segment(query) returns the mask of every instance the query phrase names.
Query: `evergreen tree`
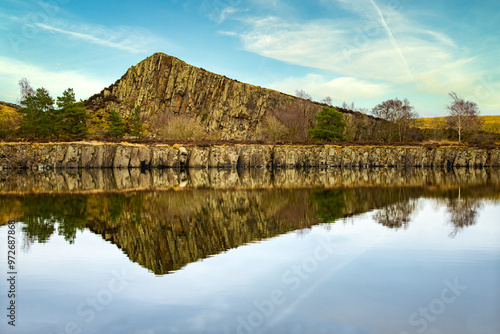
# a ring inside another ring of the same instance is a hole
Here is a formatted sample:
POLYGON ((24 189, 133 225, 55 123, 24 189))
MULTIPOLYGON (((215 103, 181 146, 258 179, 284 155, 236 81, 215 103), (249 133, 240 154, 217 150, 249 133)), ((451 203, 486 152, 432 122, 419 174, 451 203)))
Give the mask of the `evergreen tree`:
POLYGON ((141 137, 143 136, 143 125, 140 119, 140 107, 136 106, 131 116, 131 131, 130 133, 132 136, 141 137))
POLYGON ((345 128, 346 124, 343 120, 343 115, 334 108, 323 107, 323 110, 315 116, 318 122, 317 127, 309 130, 309 132, 313 138, 323 140, 331 141, 340 140, 344 139, 343 135, 345 128))
POLYGON ((115 138, 123 137, 125 133, 125 125, 120 115, 113 109, 110 113, 108 120, 110 124, 109 125, 107 133, 110 137, 117 137, 115 138))
POLYGON ((65 135, 70 138, 85 138, 88 136, 88 132, 87 121, 91 117, 86 113, 86 109, 83 101, 75 103, 71 106, 65 109, 64 113, 65 121, 65 135))
POLYGON ((57 98, 57 105, 59 109, 55 112, 56 126, 55 132, 60 136, 68 138, 86 138, 88 135, 87 120, 91 117, 87 114, 83 101, 77 102, 76 103, 75 94, 71 87, 64 91, 62 96, 57 98))
POLYGON ((53 133, 54 127, 53 129, 54 121, 53 123, 54 111, 53 112, 54 99, 49 94, 47 90, 43 88, 38 88, 34 94, 32 93, 27 94, 20 103, 25 108, 18 110, 22 114, 21 133, 24 137, 39 138, 45 138, 51 136, 53 133))

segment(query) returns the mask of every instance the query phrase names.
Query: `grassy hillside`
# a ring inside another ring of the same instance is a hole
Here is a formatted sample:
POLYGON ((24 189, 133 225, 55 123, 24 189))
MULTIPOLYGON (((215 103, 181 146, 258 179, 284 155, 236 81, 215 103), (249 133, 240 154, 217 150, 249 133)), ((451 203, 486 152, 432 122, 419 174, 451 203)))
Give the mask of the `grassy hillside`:
POLYGON ((0 101, 0 138, 5 138, 16 132, 18 130, 21 119, 20 114, 16 111, 18 106, 6 103, 0 101))
MULTIPOLYGON (((445 117, 437 117, 433 118, 423 118, 417 119, 417 127, 423 130, 438 130, 444 128, 446 125, 446 121, 445 117)), ((483 121, 483 125, 482 130, 486 132, 494 133, 500 135, 500 116, 480 116, 479 118, 483 121)))

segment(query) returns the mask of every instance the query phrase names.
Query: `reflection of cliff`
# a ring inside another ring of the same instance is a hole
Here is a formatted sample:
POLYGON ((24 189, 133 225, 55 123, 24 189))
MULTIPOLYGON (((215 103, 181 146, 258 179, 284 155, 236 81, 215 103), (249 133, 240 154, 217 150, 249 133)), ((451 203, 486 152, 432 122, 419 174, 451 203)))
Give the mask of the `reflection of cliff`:
POLYGON ((0 196, 1 203, 8 207, 17 207, 16 216, 8 216, 8 219, 15 219, 25 223, 23 230, 28 241, 47 242, 53 233, 63 235, 67 241, 73 242, 77 231, 87 228, 115 244, 125 252, 130 259, 158 274, 163 274, 180 268, 189 263, 253 241, 269 238, 291 231, 309 227, 320 222, 319 218, 315 216, 315 203, 308 200, 310 190, 285 190, 233 191, 215 191, 211 190, 125 193, 117 194, 89 194, 68 196, 54 195, 18 196, 0 196))
POLYGON ((310 227, 320 221, 314 215, 314 204, 308 202, 307 192, 296 191, 221 192, 179 192, 138 194, 143 204, 142 209, 137 209, 136 204, 124 207, 123 215, 114 221, 106 220, 96 217, 88 222, 88 226, 92 231, 101 235, 123 249, 130 258, 151 270, 156 274, 164 274, 169 271, 178 269, 189 263, 253 241, 271 237, 290 231, 310 227), (128 212, 129 209, 136 212, 128 212))
POLYGON ((356 168, 314 169, 250 169, 238 170, 216 169, 192 169, 185 171, 174 169, 157 169, 140 171, 140 169, 83 169, 39 171, 0 171, 0 194, 13 194, 17 195, 38 194, 116 192, 126 191, 180 189, 238 189, 305 188, 318 187, 332 189, 370 187, 419 187, 428 185, 440 188, 458 188, 458 185, 471 186, 488 184, 500 185, 500 169, 456 169, 449 172, 437 169, 425 169, 417 168, 408 170, 391 168, 361 169, 356 168))
MULTIPOLYGON (((276 236, 290 231, 307 228, 321 222, 332 222, 340 218, 380 209, 375 216, 377 222, 389 227, 400 227, 408 224, 409 218, 415 208, 415 199, 422 197, 437 198, 444 203, 457 197, 458 188, 450 186, 431 184, 426 186, 386 187, 345 187, 333 189, 314 188, 296 189, 220 190, 151 191, 111 193, 90 193, 75 195, 58 195, 0 196, 2 207, 10 210, 5 216, 4 224, 10 219, 18 219, 26 224, 23 230, 31 241, 45 242, 56 232, 72 243, 77 231, 87 228, 120 247, 129 258, 159 275, 178 269, 189 263, 253 241, 276 236)), ((499 185, 488 183, 487 178, 484 183, 460 187, 460 208, 466 209, 473 199, 487 198, 499 200, 499 185)), ((472 220, 452 219, 458 229, 472 220)))

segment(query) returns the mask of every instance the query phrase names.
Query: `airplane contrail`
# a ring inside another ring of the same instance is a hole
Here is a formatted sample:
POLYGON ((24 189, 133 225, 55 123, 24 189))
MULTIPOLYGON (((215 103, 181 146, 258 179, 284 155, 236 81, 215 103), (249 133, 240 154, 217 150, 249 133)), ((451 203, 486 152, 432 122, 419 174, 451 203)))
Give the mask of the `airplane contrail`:
POLYGON ((405 69, 407 73, 413 82, 414 80, 413 76, 409 68, 407 61, 402 52, 389 27, 388 26, 378 5, 373 1, 375 0, 370 0, 373 6, 374 6, 378 13, 380 17, 381 22, 385 29, 394 48, 395 48, 404 64, 405 69))

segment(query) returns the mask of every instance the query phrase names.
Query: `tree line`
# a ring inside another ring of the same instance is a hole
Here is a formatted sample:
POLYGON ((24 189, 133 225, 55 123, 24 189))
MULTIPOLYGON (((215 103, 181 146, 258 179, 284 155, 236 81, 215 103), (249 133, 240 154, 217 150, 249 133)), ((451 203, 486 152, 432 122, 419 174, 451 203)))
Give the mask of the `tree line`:
MULTIPOLYGON (((76 100, 74 90, 71 88, 66 89, 63 93, 54 100, 45 88, 41 88, 33 89, 26 78, 22 78, 19 82, 21 98, 20 103, 22 108, 17 111, 20 115, 19 128, 19 136, 23 138, 38 139, 48 139, 52 138, 59 139, 63 138, 68 139, 84 139, 90 136, 88 124, 91 117, 87 112, 84 102, 76 100)), ((124 120, 115 110, 111 110, 107 119, 108 124, 105 135, 109 137, 122 137, 126 134, 139 137, 143 135, 143 125, 140 119, 140 108, 137 106, 131 114, 127 125, 124 120)))
POLYGON ((319 102, 326 106, 320 112, 317 103, 312 102, 312 97, 302 90, 298 90, 295 95, 301 99, 285 107, 279 106, 270 111, 264 118, 259 130, 264 138, 273 141, 303 142, 312 140, 339 141, 345 140, 354 141, 407 142, 421 142, 427 139, 440 139, 437 134, 439 130, 439 136, 448 139, 458 139, 460 145, 465 138, 478 141, 477 138, 486 138, 480 135, 483 123, 479 117, 480 113, 477 104, 463 99, 453 92, 448 93, 452 101, 445 107, 449 114, 445 118, 445 124, 437 130, 424 132, 418 125, 419 115, 406 97, 402 101, 398 97, 381 102, 371 109, 355 108, 354 103, 348 104, 344 103, 339 107, 333 107, 332 98, 328 96, 319 102), (372 122, 366 117, 358 116, 370 114, 384 121, 381 122, 372 122), (355 115, 349 118, 347 114, 355 115))

